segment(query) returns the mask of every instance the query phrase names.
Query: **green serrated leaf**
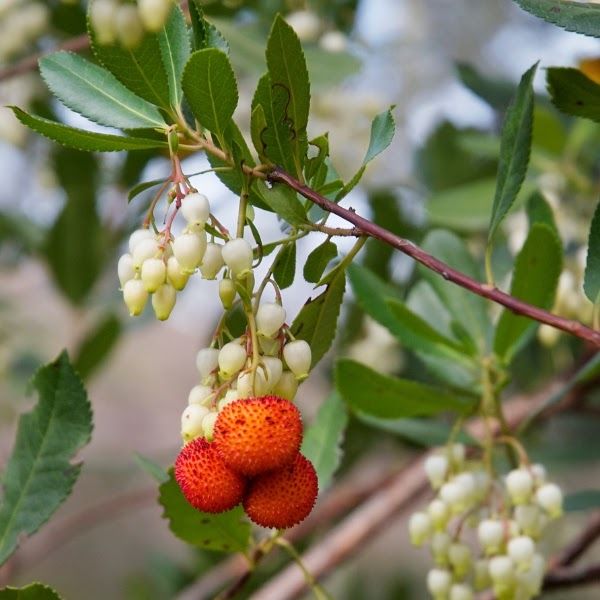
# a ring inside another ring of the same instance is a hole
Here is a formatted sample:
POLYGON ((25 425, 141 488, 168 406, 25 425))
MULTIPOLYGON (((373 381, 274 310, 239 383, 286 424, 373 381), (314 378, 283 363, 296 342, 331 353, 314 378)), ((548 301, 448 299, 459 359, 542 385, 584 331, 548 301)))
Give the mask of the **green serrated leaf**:
POLYGON ((65 106, 93 121, 106 126, 125 129, 164 127, 165 123, 157 108, 145 100, 137 96, 121 83, 106 69, 93 63, 74 53, 62 51, 41 58, 39 62, 41 75, 52 92, 65 106))
POLYGON ((88 29, 93 51, 100 62, 122 83, 135 94, 155 105, 166 109, 170 109, 170 93, 168 77, 163 64, 158 34, 146 33, 142 41, 133 49, 124 47, 117 43, 111 45, 101 44, 97 42, 93 29, 90 25, 88 29))
POLYGON ((341 462, 342 456, 341 446, 348 421, 346 408, 341 398, 337 392, 333 392, 321 405, 313 422, 307 429, 304 435, 301 451, 312 463, 317 472, 319 484, 319 493, 323 493, 329 486, 334 475, 341 462))
POLYGON ((34 376, 31 386, 38 392, 39 400, 32 411, 21 416, 18 425, 16 441, 3 476, 4 494, 0 510, 0 564, 4 563, 17 547, 20 537, 35 533, 50 517, 68 496, 79 474, 81 464, 72 464, 72 459, 89 441, 92 429, 92 413, 85 389, 70 363, 67 353, 63 352, 56 361, 41 368, 34 376))
POLYGON ((102 363, 109 355, 114 348, 122 332, 122 325, 120 320, 113 314, 108 314, 92 329, 81 343, 77 349, 73 363, 75 369, 83 379, 87 379, 102 363))
POLYGON ((336 244, 327 240, 312 251, 307 258, 304 267, 303 272, 305 280, 312 283, 317 283, 321 278, 328 264, 337 257, 338 251, 336 244))
POLYGON ((141 468, 153 478, 159 484, 165 483, 169 481, 169 473, 153 460, 137 452, 133 455, 135 460, 141 468))
POLYGON ((389 377, 381 374, 358 362, 348 359, 337 360, 335 368, 336 388, 351 409, 379 418, 392 419, 434 415, 449 411, 464 413, 471 409, 474 401, 453 395, 441 389, 410 380, 389 377))
MULTIPOLYGON (((535 223, 530 229, 527 239, 516 260, 511 291, 511 295, 533 305, 548 309, 552 306, 562 266, 562 246, 554 231, 545 223, 535 223)), ((504 309, 497 326, 494 342, 494 352, 508 364, 535 329, 537 323, 525 317, 517 315, 504 309)))
POLYGON ((572 68, 549 68, 546 73, 548 89, 553 103, 558 109, 567 114, 590 119, 600 123, 600 85, 592 81, 578 69, 572 68))
POLYGON ((600 292, 600 203, 596 208, 591 222, 588 239, 588 248, 585 272, 583 285, 584 291, 587 297, 591 302, 596 303, 600 292))
POLYGON ((0 600, 61 600, 61 598, 57 592, 51 588, 40 583, 33 583, 21 588, 7 587, 0 590, 0 600))
POLYGON ((329 283, 324 291, 318 296, 307 301, 294 321, 291 327, 294 338, 306 340, 312 348, 312 366, 315 366, 329 349, 334 341, 339 314, 345 290, 345 272, 340 271, 329 283))
POLYGON ((520 7, 534 15, 548 22, 570 31, 594 37, 600 37, 600 7, 595 4, 564 0, 514 0, 520 7))
POLYGON ((306 218, 305 211, 294 191, 287 187, 282 185, 274 185, 269 189, 264 182, 260 181, 256 185, 261 197, 270 209, 291 225, 295 226, 305 224, 307 219, 306 218))
POLYGON ((96 189, 98 173, 97 158, 90 154, 68 149, 59 148, 55 154, 55 167, 57 176, 67 196, 67 201, 59 216, 48 233, 44 249, 44 254, 56 284, 62 293, 74 304, 80 304, 86 299, 101 271, 104 261, 108 258, 106 253, 104 231, 96 209, 96 189))
POLYGON ((171 106, 177 108, 181 105, 183 94, 181 85, 183 70, 189 58, 191 50, 186 21, 181 9, 178 5, 173 7, 166 23, 159 35, 159 43, 162 59, 168 82, 171 106))
POLYGON ((225 139, 224 134, 230 123, 238 101, 238 90, 234 73, 226 54, 213 48, 208 48, 193 53, 186 65, 183 74, 183 89, 186 97, 195 116, 201 125, 207 128, 216 135, 222 147, 225 139))
POLYGON ((164 183, 165 182, 164 178, 150 181, 141 182, 131 188, 128 193, 128 202, 130 202, 136 197, 140 194, 149 189, 155 187, 164 183))
POLYGON ((160 486, 159 502, 164 508, 163 517, 169 520, 169 526, 171 530, 177 537, 190 544, 206 550, 212 550, 222 552, 246 552, 249 546, 251 530, 250 524, 244 520, 244 513, 241 507, 219 514, 204 513, 193 508, 184 497, 174 477, 172 468, 169 472, 169 479, 160 486))
POLYGON ((277 257, 277 261, 274 267, 273 276, 280 289, 285 289, 290 286, 291 286, 294 281, 296 268, 296 242, 292 242, 285 245, 281 252, 277 257))
POLYGON ((167 143, 163 141, 145 138, 128 136, 122 136, 92 132, 72 127, 30 114, 14 106, 10 106, 19 121, 34 131, 50 139, 63 145, 74 149, 91 152, 109 152, 129 150, 138 150, 167 147, 167 143))
POLYGON ((512 206, 516 199, 526 174, 530 156, 533 124, 533 113, 534 103, 533 80, 537 67, 537 62, 522 76, 514 99, 507 111, 503 127, 502 133, 496 191, 493 204, 488 237, 488 246, 492 242, 498 227, 512 206))
POLYGON ((268 128, 264 109, 262 104, 256 104, 253 108, 251 115, 251 134, 252 142, 261 160, 265 160, 266 156, 265 151, 266 145, 262 138, 263 134, 268 128))

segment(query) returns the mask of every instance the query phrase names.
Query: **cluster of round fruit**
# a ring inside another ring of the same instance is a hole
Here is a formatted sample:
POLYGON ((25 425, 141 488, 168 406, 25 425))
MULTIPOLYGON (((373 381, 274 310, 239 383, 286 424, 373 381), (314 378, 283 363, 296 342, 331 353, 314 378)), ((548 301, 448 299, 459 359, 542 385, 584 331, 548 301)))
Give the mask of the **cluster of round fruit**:
POLYGON ((28 46, 40 37, 46 30, 50 20, 50 9, 41 2, 16 2, 8 0, 3 0, 0 4, 0 62, 10 59, 26 50, 28 46))
MULTIPOLYGON (((129 240, 129 252, 121 256, 118 263, 118 274, 125 302, 132 316, 141 314, 151 293, 153 307, 158 320, 164 320, 168 318, 175 304, 176 292, 184 289, 190 276, 198 270, 205 279, 214 279, 225 265, 228 269, 228 274, 236 278, 251 272, 253 257, 252 246, 242 238, 233 239, 222 245, 208 241, 204 227, 210 215, 209 201, 203 194, 192 192, 183 198, 180 211, 188 224, 181 234, 176 237, 170 232, 155 234, 150 228, 133 231, 129 240)), ((219 292, 226 308, 230 307, 236 295, 235 285, 230 277, 225 277, 220 283, 219 292)))
POLYGON ((137 5, 119 0, 93 0, 90 9, 90 22, 93 28, 97 41, 102 45, 110 45, 118 42, 126 48, 136 48, 143 38, 145 30, 152 32, 157 32, 163 27, 174 4, 173 0, 138 0, 137 5))
POLYGON ((275 396, 263 396, 236 400, 223 408, 215 422, 213 440, 209 442, 201 437, 184 445, 175 462, 175 477, 185 497, 191 505, 203 512, 216 513, 227 511, 242 503, 246 513, 253 522, 264 527, 282 529, 291 527, 305 519, 313 508, 318 492, 318 480, 313 464, 299 452, 303 434, 301 415, 296 406, 288 400, 275 396))
POLYGON ((432 487, 438 493, 425 510, 414 513, 409 520, 409 532, 412 543, 419 546, 428 543, 436 566, 427 575, 427 586, 434 600, 472 600, 475 593, 491 588, 497 600, 529 600, 540 593, 546 562, 535 546, 548 522, 562 514, 562 492, 556 484, 546 482, 545 469, 540 465, 524 465, 511 471, 501 480, 493 480, 480 464, 465 460, 465 446, 455 444, 443 452, 436 453, 426 459, 425 470, 432 487), (474 540, 471 545, 466 542, 471 536, 474 540))
POLYGON ((292 401, 297 393, 298 383, 308 375, 312 358, 310 346, 303 340, 286 341, 286 336, 282 329, 285 321, 285 310, 278 304, 266 303, 259 306, 256 315, 259 343, 269 346, 269 354, 261 352, 258 365, 254 369, 252 355, 248 351, 247 335, 226 343, 220 348, 203 348, 197 353, 196 364, 201 380, 200 384, 193 387, 189 394, 188 403, 181 416, 181 430, 183 441, 187 442, 199 437, 211 440, 218 415, 225 407, 241 398, 271 394, 292 401))

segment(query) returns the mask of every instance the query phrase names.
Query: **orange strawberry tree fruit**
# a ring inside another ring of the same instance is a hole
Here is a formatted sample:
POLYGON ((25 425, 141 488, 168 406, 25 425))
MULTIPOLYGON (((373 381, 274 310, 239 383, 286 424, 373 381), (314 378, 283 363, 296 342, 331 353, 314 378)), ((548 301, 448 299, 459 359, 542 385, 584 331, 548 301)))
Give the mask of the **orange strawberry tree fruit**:
MULTIPOLYGON (((83 129, 12 106, 17 119, 38 134, 74 150, 89 152, 152 152, 168 157, 169 168, 156 180, 135 182, 128 199, 144 194, 146 208, 114 267, 127 313, 136 318, 151 309, 158 320, 168 320, 190 281, 204 279, 223 309, 209 342, 196 352, 197 382, 187 398, 170 398, 181 407, 181 431, 164 424, 167 436, 181 436, 181 448, 168 472, 146 460, 146 466, 160 482, 159 499, 173 534, 200 549, 240 553, 249 560, 241 577, 222 597, 234 597, 261 567, 263 558, 279 548, 289 553, 305 575, 301 586, 284 592, 286 581, 258 593, 259 598, 289 598, 307 585, 318 598, 329 597, 317 580, 350 553, 342 544, 325 557, 308 553, 305 561, 291 544, 296 526, 311 518, 340 463, 340 445, 350 414, 377 431, 392 431, 432 447, 395 480, 382 483, 365 509, 373 530, 380 530, 391 515, 421 496, 407 522, 411 543, 429 548, 426 588, 435 600, 470 600, 480 591, 504 600, 530 599, 540 594, 551 575, 543 533, 566 510, 562 490, 545 467, 530 457, 520 432, 579 385, 594 379, 600 340, 598 329, 552 311, 563 266, 563 249, 551 202, 535 187, 540 163, 551 161, 536 145, 534 80, 537 64, 528 69, 504 106, 503 126, 492 161, 497 175, 480 256, 449 228, 429 230, 418 245, 398 236, 396 223, 370 221, 342 202, 360 181, 367 165, 389 146, 396 130, 391 108, 374 117, 362 166, 347 182, 336 172, 326 133, 309 139, 311 84, 303 46, 294 28, 279 15, 273 20, 265 46, 265 70, 246 109, 250 120, 241 127, 234 118, 241 99, 226 37, 204 16, 200 2, 94 0, 88 14, 90 57, 64 50, 42 56, 38 67, 50 91, 69 109, 118 133, 83 129), (302 385, 333 344, 348 278, 352 288, 355 307, 402 344, 428 375, 409 378, 390 376, 351 357, 337 359, 333 370, 334 390, 308 425, 295 402, 302 385), (501 398, 521 349, 536 342, 536 324, 582 339, 591 358, 553 397, 525 412, 519 403, 504 406, 501 398), (420 266, 403 294, 382 278, 380 243, 412 257, 420 266), (497 245, 506 251, 504 223, 527 182, 527 230, 513 260, 498 259, 497 245), (316 288, 297 314, 290 314, 284 292, 295 281, 297 244, 305 238, 313 244, 302 273, 316 288), (219 218, 202 182, 206 173, 215 174, 234 200, 227 218, 219 218), (256 213, 277 217, 281 234, 266 240, 256 213), (187 157, 205 155, 210 167, 202 173, 189 173, 187 157), (342 238, 354 241, 343 256, 335 242, 342 238), (330 225, 332 213, 348 223, 330 225), (506 271, 511 271, 511 286, 504 291, 506 271)), ((69 461, 91 436, 91 411, 81 382, 66 353, 37 373, 33 383, 41 398, 34 411, 22 418, 15 448, 4 478, 5 495, 0 513, 0 561, 8 560, 22 535, 35 532, 69 493, 80 469, 69 461)), ((546 74, 553 102, 566 114, 598 120, 599 86, 576 69, 549 69, 546 74)), ((548 0, 518 0, 518 4, 542 18, 587 35, 600 35, 600 7, 548 0)), ((591 224, 583 286, 598 315, 600 247, 600 219, 596 213, 591 224)), ((493 94, 465 67, 463 80, 484 97, 493 94)), ((304 14, 294 16, 297 31, 310 29, 312 21, 304 14)), ((355 548, 369 535, 368 523, 355 538, 355 548)), ((326 45, 335 50, 344 41, 330 35, 326 45)))

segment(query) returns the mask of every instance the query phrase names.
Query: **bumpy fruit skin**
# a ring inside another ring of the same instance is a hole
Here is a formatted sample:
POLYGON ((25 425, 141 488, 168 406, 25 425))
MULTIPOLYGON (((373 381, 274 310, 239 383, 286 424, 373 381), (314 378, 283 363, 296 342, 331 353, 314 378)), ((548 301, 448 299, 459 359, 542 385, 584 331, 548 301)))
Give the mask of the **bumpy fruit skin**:
POLYGON ((199 437, 185 445, 178 456, 175 463, 175 477, 187 501, 198 510, 209 513, 219 513, 232 509, 242 501, 246 486, 246 481, 242 476, 229 468, 222 460, 214 445, 199 437))
POLYGON ((264 527, 282 529, 291 527, 303 521, 311 512, 318 494, 318 479, 314 468, 310 461, 298 453, 293 463, 279 470, 266 473, 257 477, 251 482, 243 503, 244 509, 249 518, 255 523, 264 527))
POLYGON ((301 444, 303 427, 299 410, 290 401, 274 396, 266 396, 259 398, 246 398, 231 403, 224 407, 215 425, 214 442, 226 465, 244 475, 251 476, 281 468, 293 462, 301 444))

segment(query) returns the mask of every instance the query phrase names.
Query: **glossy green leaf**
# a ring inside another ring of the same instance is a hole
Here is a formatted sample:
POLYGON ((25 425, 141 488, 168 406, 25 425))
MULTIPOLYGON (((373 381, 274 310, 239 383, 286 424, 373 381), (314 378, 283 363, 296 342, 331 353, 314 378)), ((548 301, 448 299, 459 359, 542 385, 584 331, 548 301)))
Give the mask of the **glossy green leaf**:
POLYGON ((600 122, 600 86, 585 75, 579 69, 571 68, 549 68, 546 72, 548 88, 552 101, 559 110, 570 115, 586 118, 600 122))
MULTIPOLYGON (((527 239, 516 260, 511 290, 511 295, 528 303, 546 309, 551 308, 562 267, 562 246, 554 231, 547 224, 535 223, 531 228, 527 239)), ((529 335, 535 330, 536 322, 518 315, 504 309, 497 326, 494 342, 494 352, 508 363, 527 340, 529 335)))
POLYGON ((277 258, 274 267, 273 275, 276 282, 280 289, 285 289, 292 285, 294 281, 296 268, 296 245, 295 241, 290 243, 286 244, 277 258))
POLYGON ((92 429, 92 413, 85 389, 70 363, 67 355, 64 351, 57 360, 39 369, 32 380, 32 387, 38 392, 38 402, 31 412, 22 415, 19 420, 15 444, 3 475, 4 494, 0 508, 0 565, 14 552, 22 536, 34 534, 50 517, 69 495, 80 472, 81 464, 72 464, 73 457, 89 442, 92 429))
POLYGON ((100 62, 122 83, 135 94, 151 103, 166 109, 170 108, 170 96, 169 81, 163 63, 158 34, 146 33, 141 43, 133 49, 124 47, 117 43, 109 45, 99 44, 91 27, 89 31, 93 51, 100 62))
POLYGON ((317 283, 321 278, 328 264, 337 257, 338 251, 336 244, 329 240, 326 240, 309 254, 304 265, 303 274, 306 281, 313 283, 317 283))
POLYGON ((307 137, 306 130, 308 121, 310 102, 310 86, 308 73, 305 60, 300 41, 291 26, 285 21, 281 15, 277 15, 275 19, 267 42, 266 59, 273 101, 273 111, 276 122, 286 123, 291 135, 289 140, 297 169, 293 171, 297 176, 301 176, 301 170, 307 150, 307 137), (284 103, 280 95, 283 91, 284 103))
POLYGON ((587 297, 591 302, 596 303, 600 293, 600 203, 596 208, 591 222, 588 239, 588 248, 585 272, 583 285, 584 291, 587 297))
POLYGON ((348 421, 346 408, 341 398, 337 392, 333 392, 321 405, 313 422, 306 430, 303 441, 301 451, 312 463, 317 472, 319 485, 320 494, 328 488, 336 471, 341 463, 342 455, 341 446, 348 421))
POLYGON ((159 43, 162 59, 168 82, 171 104, 175 109, 181 105, 183 94, 181 84, 184 68, 189 58, 191 50, 186 21, 183 13, 179 6, 174 6, 163 29, 159 34, 159 43))
POLYGON ((160 493, 159 501, 163 508, 163 517, 169 520, 169 528, 177 537, 191 545, 207 550, 232 553, 239 552, 246 552, 249 546, 251 529, 250 525, 244 518, 243 508, 239 507, 225 513, 215 514, 204 513, 193 508, 184 497, 174 477, 172 468, 169 473, 169 480, 162 484, 159 489, 160 493))
POLYGON ((533 85, 533 80, 537 67, 537 62, 522 77, 513 101, 507 111, 502 132, 500 152, 500 162, 498 171, 497 182, 488 237, 488 245, 493 239, 498 227, 514 203, 525 178, 528 166, 532 139, 534 98, 533 85))
POLYGON ((548 22, 570 31, 594 37, 600 37, 600 8, 597 4, 563 0, 514 0, 520 7, 534 15, 548 22))
POLYGON ((67 107, 95 122, 107 126, 124 129, 164 127, 165 123, 157 108, 145 100, 137 96, 121 83, 106 69, 93 63, 74 53, 62 51, 41 58, 39 62, 41 75, 54 95, 67 107))
POLYGON ((566 512, 570 512, 594 510, 600 508, 600 490, 596 489, 590 489, 588 490, 584 490, 567 495, 564 500, 564 509, 566 512))
POLYGON ((201 2, 198 0, 193 0, 189 3, 193 37, 193 51, 208 48, 215 48, 229 55, 230 51, 229 45, 220 32, 215 26, 204 18, 201 2))
POLYGON ((21 588, 7 587, 0 590, 0 600, 61 600, 61 598, 56 591, 51 588, 40 583, 33 583, 21 588))
POLYGON ((409 417, 434 415, 449 411, 464 413, 472 407, 473 401, 450 394, 444 390, 411 380, 390 377, 383 375, 360 363, 349 359, 342 359, 337 362, 335 368, 335 376, 336 388, 351 409, 379 418, 394 419, 409 417))
POLYGON ((168 147, 165 141, 145 138, 128 136, 122 136, 92 132, 72 127, 27 113, 16 107, 10 106, 19 121, 34 131, 54 141, 71 148, 90 152, 109 152, 129 150, 138 150, 168 147))
POLYGON ((270 209, 291 225, 300 225, 306 223, 306 217, 304 209, 295 192, 289 188, 283 185, 275 185, 269 188, 261 181, 257 185, 261 197, 270 209))
POLYGON ((185 95, 196 118, 202 126, 207 128, 216 135, 222 145, 224 141, 224 133, 230 123, 238 101, 238 92, 236 80, 230 63, 226 55, 222 52, 213 48, 208 48, 193 53, 185 67, 183 74, 183 88, 185 95))
POLYGON ((338 319, 345 290, 345 273, 341 270, 328 284, 325 290, 316 297, 307 301, 293 322, 291 328, 293 336, 297 339, 302 339, 307 341, 311 347, 312 353, 312 366, 315 366, 329 349, 335 338, 338 319))
POLYGON ((113 314, 108 314, 88 333, 75 352, 75 357, 73 364, 75 369, 83 379, 87 379, 105 360, 111 353, 120 337, 122 330, 122 325, 120 320, 113 314))
POLYGON ((164 183, 164 179, 156 179, 158 180, 147 181, 138 183, 129 190, 128 195, 128 202, 130 202, 136 197, 140 194, 147 190, 160 185, 164 183))

